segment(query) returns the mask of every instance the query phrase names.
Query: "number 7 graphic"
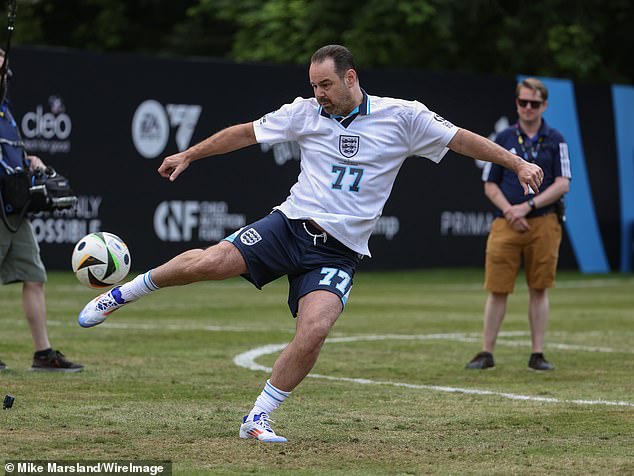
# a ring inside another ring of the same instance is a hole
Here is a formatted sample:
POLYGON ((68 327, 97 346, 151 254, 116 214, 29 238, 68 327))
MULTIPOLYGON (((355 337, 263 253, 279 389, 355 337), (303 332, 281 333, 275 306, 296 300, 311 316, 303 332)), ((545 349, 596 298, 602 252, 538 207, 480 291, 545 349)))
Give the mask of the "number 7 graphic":
MULTIPOLYGON (((364 170, 362 168, 354 167, 349 167, 349 175, 354 175, 355 177, 354 181, 349 187, 349 191, 354 192, 358 192, 360 189, 359 185, 363 175, 364 170)), ((346 173, 347 167, 343 166, 333 165, 332 172, 337 174, 336 178, 331 187, 336 190, 342 190, 342 182, 346 173)))
POLYGON ((326 275, 319 281, 319 285, 330 286, 335 275, 342 279, 335 287, 343 294, 345 295, 347 291, 347 287, 351 280, 350 275, 345 271, 334 268, 326 267, 321 268, 321 274, 326 275))

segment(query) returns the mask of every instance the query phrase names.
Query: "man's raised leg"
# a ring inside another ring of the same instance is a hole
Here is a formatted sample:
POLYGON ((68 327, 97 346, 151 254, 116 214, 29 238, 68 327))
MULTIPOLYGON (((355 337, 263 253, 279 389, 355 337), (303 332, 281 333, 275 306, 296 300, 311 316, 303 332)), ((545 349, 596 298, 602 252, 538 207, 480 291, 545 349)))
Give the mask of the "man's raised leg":
POLYGON ((162 265, 137 277, 131 281, 108 291, 98 296, 87 304, 78 316, 78 323, 83 327, 91 327, 102 323, 113 312, 145 295, 164 287, 183 285, 206 280, 220 280, 247 273, 247 266, 241 254, 235 246, 228 242, 223 241, 206 249, 195 249, 184 252, 162 265))

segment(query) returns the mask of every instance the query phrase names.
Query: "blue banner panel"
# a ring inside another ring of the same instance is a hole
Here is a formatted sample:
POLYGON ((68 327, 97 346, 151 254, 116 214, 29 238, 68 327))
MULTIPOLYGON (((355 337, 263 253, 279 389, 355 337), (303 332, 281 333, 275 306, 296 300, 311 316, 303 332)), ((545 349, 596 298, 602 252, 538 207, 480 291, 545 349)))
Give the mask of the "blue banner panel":
POLYGON ((613 104, 615 120, 615 128, 619 169, 619 189, 621 197, 621 258, 620 269, 624 272, 632 272, 634 267, 634 168, 634 86, 613 86, 613 104))
POLYGON ((596 217, 590 184, 586 170, 584 150, 580 131, 573 85, 571 81, 548 78, 540 78, 549 91, 548 108, 544 114, 545 120, 562 133, 568 144, 572 174, 572 179, 569 192, 566 197, 567 213, 566 228, 581 271, 585 273, 606 273, 610 271, 596 217))

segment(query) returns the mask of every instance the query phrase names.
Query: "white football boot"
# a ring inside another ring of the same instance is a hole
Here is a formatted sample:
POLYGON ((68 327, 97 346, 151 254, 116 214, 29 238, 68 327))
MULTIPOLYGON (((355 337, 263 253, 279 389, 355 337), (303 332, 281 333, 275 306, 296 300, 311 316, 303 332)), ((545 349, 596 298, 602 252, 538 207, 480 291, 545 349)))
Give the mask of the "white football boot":
POLYGON ((258 414, 254 414, 250 420, 248 415, 243 418, 243 422, 240 428, 240 438, 246 439, 249 438, 254 438, 266 443, 282 443, 287 442, 287 439, 281 436, 276 435, 272 428, 270 426, 270 422, 268 414, 264 412, 258 414))
POLYGON ((120 286, 116 286, 107 292, 100 295, 88 303, 80 313, 78 317, 78 321, 79 325, 86 328, 95 326, 104 322, 109 315, 126 304, 121 295, 120 286))

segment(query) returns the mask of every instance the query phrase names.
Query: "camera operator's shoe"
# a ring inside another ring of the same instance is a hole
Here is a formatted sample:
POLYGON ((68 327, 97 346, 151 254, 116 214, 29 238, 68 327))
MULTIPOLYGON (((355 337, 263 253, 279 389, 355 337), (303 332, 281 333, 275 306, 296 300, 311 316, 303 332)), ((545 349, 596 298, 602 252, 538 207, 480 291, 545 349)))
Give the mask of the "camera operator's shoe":
POLYGON ((78 316, 78 321, 79 325, 86 328, 95 326, 105 321, 109 314, 110 314, 126 304, 121 295, 120 286, 118 286, 113 288, 109 291, 98 296, 87 304, 78 316))
POLYGON ((545 371, 554 370, 554 366, 547 361, 542 353, 532 353, 529 360, 528 367, 533 370, 541 371, 545 371))
POLYGON ((1 361, 0 362, 0 371, 5 370, 7 367, 5 363, 1 361))
POLYGON ((478 353, 465 367, 467 369, 494 369, 495 367, 494 361, 492 353, 483 351, 478 353))
POLYGON ((250 420, 248 415, 243 418, 243 422, 240 428, 240 438, 246 439, 250 438, 254 438, 267 443, 282 443, 287 442, 286 438, 276 435, 270 426, 270 420, 268 414, 264 412, 258 414, 254 414, 250 420))
POLYGON ((39 356, 37 352, 34 355, 33 362, 30 370, 34 371, 49 372, 79 372, 83 370, 83 365, 74 363, 66 359, 63 353, 57 350, 51 349, 44 355, 39 356))

